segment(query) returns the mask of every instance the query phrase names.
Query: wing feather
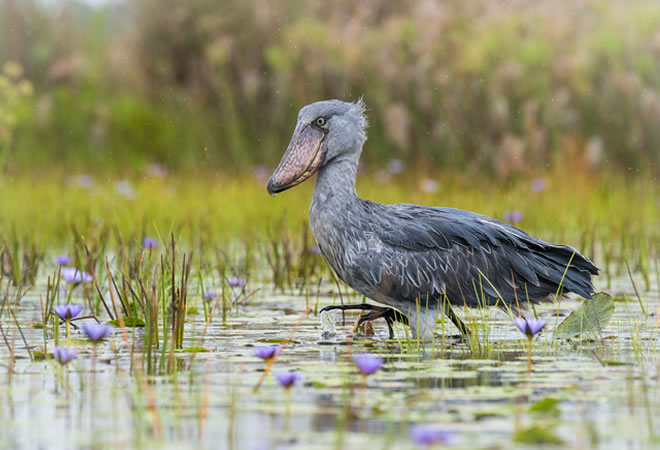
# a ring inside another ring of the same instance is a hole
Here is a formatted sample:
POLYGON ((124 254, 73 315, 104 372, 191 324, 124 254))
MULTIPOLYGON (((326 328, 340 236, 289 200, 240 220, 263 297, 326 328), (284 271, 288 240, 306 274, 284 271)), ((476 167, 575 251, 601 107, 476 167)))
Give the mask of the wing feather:
POLYGON ((548 243, 530 236, 522 230, 488 217, 462 210, 411 205, 385 205, 363 201, 369 220, 361 221, 360 228, 368 230, 370 247, 379 246, 378 258, 367 261, 362 250, 352 273, 384 296, 411 301, 426 297, 436 300, 446 295, 452 303, 476 306, 482 303, 495 304, 500 297, 508 303, 514 302, 516 297, 523 302, 527 294, 531 300, 542 298, 555 292, 574 252, 573 260, 564 280, 564 289, 588 298, 593 291, 590 275, 598 273, 597 268, 586 258, 570 247, 548 243), (366 263, 375 275, 361 274, 366 263))

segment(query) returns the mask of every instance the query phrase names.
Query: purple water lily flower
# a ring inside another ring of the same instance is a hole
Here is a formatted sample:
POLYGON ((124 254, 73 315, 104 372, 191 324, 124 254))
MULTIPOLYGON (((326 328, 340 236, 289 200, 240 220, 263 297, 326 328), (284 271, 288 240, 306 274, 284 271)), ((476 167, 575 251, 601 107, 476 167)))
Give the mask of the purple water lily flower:
POLYGON ((301 374, 297 372, 282 372, 274 374, 282 386, 287 389, 291 388, 294 385, 302 378, 301 374))
POLYGON ((364 354, 357 354, 353 356, 353 360, 356 365, 361 373, 366 376, 370 375, 374 373, 380 369, 384 363, 384 359, 380 357, 366 353, 364 354))
POLYGON ((70 284, 77 285, 81 283, 87 283, 92 281, 93 277, 88 273, 72 267, 61 268, 61 274, 62 278, 70 284))
POLYGON ((398 159, 391 159, 388 163, 388 165, 387 170, 392 174, 398 174, 403 172, 405 168, 405 164, 402 160, 398 159))
POLYGON ((533 180, 531 184, 531 188, 533 192, 542 192, 545 188, 545 184, 544 180, 540 178, 537 178, 533 180))
POLYGON ((158 245, 158 239, 151 237, 145 237, 142 243, 144 248, 151 249, 156 248, 158 245))
POLYGON ((66 255, 60 255, 55 258, 55 260, 58 265, 65 266, 70 264, 72 260, 72 258, 66 255))
POLYGON ((433 193, 437 192, 440 186, 438 182, 434 179, 430 178, 424 178, 421 183, 421 187, 423 191, 429 193, 433 193))
POLYGON ((244 287, 246 283, 245 280, 239 277, 228 277, 227 281, 230 287, 244 287))
POLYGON ((76 358, 76 353, 74 350, 63 347, 55 347, 53 350, 53 359, 57 360, 61 365, 65 365, 72 360, 76 358))
POLYGON ((547 322, 543 320, 534 318, 529 318, 517 317, 513 319, 515 325, 522 333, 526 335, 528 339, 531 339, 544 328, 547 322))
POLYGON ((418 425, 410 428, 410 436, 412 440, 421 445, 426 445, 428 446, 440 443, 442 444, 446 444, 450 443, 452 435, 449 431, 443 430, 431 425, 418 425))
POLYGON ((511 223, 517 223, 523 220, 523 216, 522 212, 518 211, 506 211, 504 215, 504 220, 511 223))
POLYGON ((127 199, 131 200, 135 199, 135 191, 131 184, 128 180, 120 180, 115 183, 115 191, 120 195, 127 199))
POLYGON ((83 309, 83 305, 71 304, 65 304, 61 305, 55 306, 54 305, 53 310, 61 319, 68 321, 77 316, 81 313, 83 309))
POLYGON ((213 292, 207 292, 206 294, 205 292, 204 299, 208 302, 213 301, 217 296, 217 294, 213 292))
POLYGON ((113 327, 109 325, 100 324, 94 323, 84 323, 82 327, 89 340, 94 343, 98 343, 111 336, 113 332, 113 327))
POLYGON ((90 189, 94 187, 95 181, 93 176, 88 174, 79 174, 81 175, 70 177, 69 182, 70 186, 74 187, 78 187, 86 189, 90 189))
POLYGON ((264 360, 269 360, 275 356, 280 352, 281 346, 262 346, 260 347, 255 347, 253 350, 253 354, 258 357, 264 360))
POLYGON ((168 171, 166 166, 162 164, 156 163, 149 163, 146 168, 147 174, 151 177, 158 177, 158 178, 166 176, 168 171))

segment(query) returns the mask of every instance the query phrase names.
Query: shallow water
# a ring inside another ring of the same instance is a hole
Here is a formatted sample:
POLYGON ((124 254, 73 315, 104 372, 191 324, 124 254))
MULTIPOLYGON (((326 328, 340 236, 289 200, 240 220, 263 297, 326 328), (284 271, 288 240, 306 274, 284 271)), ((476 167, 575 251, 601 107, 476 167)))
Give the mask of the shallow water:
MULTIPOLYGON (((218 310, 208 325, 203 314, 187 316, 184 347, 206 347, 209 353, 176 352, 174 362, 178 370, 171 374, 145 375, 142 329, 117 330, 110 340, 99 347, 94 366, 91 349, 76 329, 71 334, 79 357, 64 368, 49 360, 31 362, 16 327, 5 312, 1 323, 9 345, 15 345, 16 357, 11 377, 7 369, 11 359, 7 344, 0 345, 0 446, 6 448, 136 447, 185 448, 416 448, 408 433, 412 424, 430 424, 452 432, 454 446, 466 448, 511 448, 515 432, 537 425, 560 439, 570 448, 645 448, 660 444, 660 392, 658 385, 657 313, 659 296, 657 287, 641 294, 649 316, 644 318, 629 281, 621 280, 614 292, 625 292, 632 301, 615 303, 615 315, 598 340, 553 340, 552 331, 563 318, 551 315, 558 309, 564 314, 580 306, 576 299, 537 306, 538 316, 549 320, 548 328, 534 341, 532 374, 527 373, 526 344, 506 313, 499 310, 462 312, 467 321, 476 320, 482 330, 480 351, 455 339, 456 329, 439 322, 437 341, 424 343, 407 340, 404 327, 396 328, 397 339, 388 340, 385 322, 376 321, 375 336, 353 335, 352 324, 357 314, 347 312, 345 325, 337 312, 336 336, 323 339, 320 318, 312 312, 305 318, 305 296, 275 294, 265 285, 251 299, 229 313, 224 323, 218 310), (271 371, 301 371, 304 380, 291 389, 289 407, 285 390, 271 376, 255 391, 267 365, 252 354, 253 348, 291 337, 271 371), (386 358, 384 368, 366 379, 357 374, 351 353, 373 352, 386 358), (556 399, 556 405, 534 413, 532 405, 547 398, 556 399)), ((31 349, 43 351, 43 331, 31 326, 40 320, 40 296, 44 287, 38 284, 19 304, 15 313, 31 349)), ((333 302, 332 285, 323 285, 317 308, 333 302)), ((189 305, 201 309, 202 300, 191 291, 189 305)), ((64 325, 60 329, 60 344, 64 341, 64 325)), ((52 351, 53 338, 48 339, 48 352, 52 351)), ((344 301, 360 302, 357 296, 344 301)))

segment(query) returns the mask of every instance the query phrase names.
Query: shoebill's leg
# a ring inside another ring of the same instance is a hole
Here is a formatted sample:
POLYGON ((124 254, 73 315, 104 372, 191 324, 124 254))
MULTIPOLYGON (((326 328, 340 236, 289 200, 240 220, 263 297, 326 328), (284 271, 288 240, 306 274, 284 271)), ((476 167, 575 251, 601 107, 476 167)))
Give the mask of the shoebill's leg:
POLYGON ((407 318, 397 311, 392 308, 384 307, 363 303, 364 304, 350 305, 334 305, 325 307, 319 312, 326 312, 334 310, 341 310, 342 312, 346 310, 356 310, 369 311, 368 313, 361 316, 358 322, 358 326, 365 322, 381 318, 385 318, 389 330, 390 338, 394 337, 392 325, 395 321, 398 321, 407 324, 408 322, 407 318))
POLYGON ((469 339, 471 332, 460 319, 456 314, 449 302, 446 302, 442 305, 445 309, 445 314, 458 329, 465 340, 469 339))
POLYGON ((407 317, 406 317, 398 311, 392 308, 383 307, 379 310, 373 310, 361 316, 358 321, 357 326, 358 327, 363 323, 381 318, 385 319, 388 327, 390 340, 394 338, 393 325, 397 321, 407 325, 409 324, 407 317))
POLYGON ((345 326, 345 317, 343 312, 347 310, 362 310, 360 311, 368 310, 372 310, 380 308, 374 305, 363 303, 364 304, 348 305, 335 305, 327 306, 321 309, 319 313, 327 312, 335 310, 342 310, 342 321, 345 326))

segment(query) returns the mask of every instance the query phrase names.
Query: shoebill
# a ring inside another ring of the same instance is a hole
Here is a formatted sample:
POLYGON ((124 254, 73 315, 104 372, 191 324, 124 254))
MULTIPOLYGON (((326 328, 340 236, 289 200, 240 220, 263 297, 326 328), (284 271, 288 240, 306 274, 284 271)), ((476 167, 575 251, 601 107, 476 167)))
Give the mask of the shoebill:
POLYGON ((360 318, 360 322, 385 318, 392 336, 392 321, 400 320, 410 326, 414 338, 431 339, 438 316, 445 313, 465 337, 469 332, 450 305, 474 307, 513 305, 517 313, 520 305, 545 299, 562 289, 563 294, 571 292, 589 300, 594 290, 590 277, 598 273, 598 267, 570 246, 554 244, 532 237, 516 227, 477 213, 452 208, 423 206, 411 204, 382 204, 359 198, 355 188, 357 166, 365 142, 367 121, 363 102, 349 103, 337 99, 309 104, 300 110, 291 141, 280 163, 268 181, 267 190, 272 195, 294 187, 316 174, 316 182, 309 211, 311 228, 322 255, 344 283, 382 306, 368 304, 332 306, 323 309, 360 309, 369 311, 360 318))

